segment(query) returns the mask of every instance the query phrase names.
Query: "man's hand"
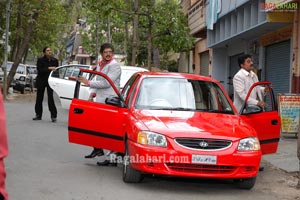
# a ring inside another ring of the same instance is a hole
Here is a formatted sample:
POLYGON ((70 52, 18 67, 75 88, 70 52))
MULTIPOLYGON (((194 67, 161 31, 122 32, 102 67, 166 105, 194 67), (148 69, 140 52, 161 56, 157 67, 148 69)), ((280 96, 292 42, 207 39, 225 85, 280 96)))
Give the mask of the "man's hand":
POLYGON ((266 103, 262 101, 258 101, 257 106, 259 106, 263 108, 265 108, 266 107, 266 103))
POLYGON ((55 66, 50 66, 52 67, 48 67, 48 69, 53 71, 57 69, 56 68, 55 66))
POLYGON ((88 80, 85 78, 80 76, 79 78, 78 76, 78 81, 87 85, 88 85, 88 80))
POLYGON ((265 93, 270 91, 270 87, 271 86, 267 85, 264 90, 265 93))

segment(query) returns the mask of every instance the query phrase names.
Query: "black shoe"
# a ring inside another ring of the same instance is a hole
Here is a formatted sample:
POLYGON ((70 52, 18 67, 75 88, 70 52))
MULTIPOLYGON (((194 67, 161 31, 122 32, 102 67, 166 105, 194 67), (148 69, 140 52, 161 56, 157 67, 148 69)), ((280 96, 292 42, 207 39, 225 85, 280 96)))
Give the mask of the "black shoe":
POLYGON ((103 162, 97 162, 97 165, 100 166, 117 166, 117 162, 113 162, 113 163, 108 160, 104 160, 103 162))
POLYGON ((103 149, 100 149, 94 148, 92 152, 90 152, 92 153, 84 157, 87 158, 93 158, 97 156, 103 156, 104 154, 103 149))
POLYGON ((264 171, 264 167, 260 166, 259 169, 259 171, 264 171))
POLYGON ((39 120, 43 119, 39 116, 37 116, 32 119, 33 120, 39 120))
POLYGON ((52 122, 56 122, 57 120, 57 119, 52 117, 52 119, 51 117, 52 122))

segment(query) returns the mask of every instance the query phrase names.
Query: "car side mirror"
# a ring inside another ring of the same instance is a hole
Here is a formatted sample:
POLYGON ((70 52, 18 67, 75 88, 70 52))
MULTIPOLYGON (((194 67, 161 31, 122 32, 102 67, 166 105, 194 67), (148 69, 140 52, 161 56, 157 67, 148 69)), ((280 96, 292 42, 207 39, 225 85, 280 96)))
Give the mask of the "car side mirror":
POLYGON ((242 114, 252 114, 259 113, 263 112, 263 108, 259 106, 255 105, 249 105, 244 109, 242 114))
POLYGON ((106 104, 120 107, 126 107, 125 105, 119 97, 113 96, 115 97, 110 97, 106 98, 105 102, 106 104))
POLYGON ((19 81, 25 81, 25 76, 24 78, 23 76, 19 78, 19 81))

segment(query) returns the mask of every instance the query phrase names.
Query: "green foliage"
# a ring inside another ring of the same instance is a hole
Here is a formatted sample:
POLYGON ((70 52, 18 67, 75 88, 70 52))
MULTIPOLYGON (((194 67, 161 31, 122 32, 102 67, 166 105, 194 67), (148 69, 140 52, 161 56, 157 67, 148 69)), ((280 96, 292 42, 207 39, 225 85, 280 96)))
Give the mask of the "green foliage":
MULTIPOLYGON (((78 12, 76 10, 76 5, 81 2, 76 0, 71 1, 53 0, 49 1, 31 0, 11 0, 10 31, 9 44, 12 50, 18 49, 23 42, 24 37, 26 33, 26 30, 29 24, 33 19, 32 17, 34 13, 38 13, 38 17, 33 28, 33 32, 30 38, 29 48, 33 58, 40 54, 44 46, 50 46, 56 54, 60 53, 61 49, 64 49, 66 38, 70 31, 76 21, 78 12)), ((5 31, 5 4, 1 0, 0 12, 1 10, 0 23, 0 34, 3 35, 2 31, 5 31)), ((3 56, 0 53, 0 58, 3 56)))
MULTIPOLYGON (((44 46, 50 46, 58 56, 65 57, 65 45, 79 19, 86 19, 89 28, 80 31, 82 38, 81 44, 84 48, 85 52, 95 55, 96 39, 96 25, 98 20, 99 45, 108 41, 107 34, 107 18, 110 17, 110 25, 111 41, 115 47, 116 53, 126 53, 129 60, 131 59, 132 42, 132 30, 134 13, 133 8, 134 0, 91 0, 87 1, 79 0, 53 0, 49 1, 31 0, 11 0, 11 12, 10 37, 9 44, 12 48, 21 44, 25 33, 26 28, 32 19, 32 15, 37 12, 39 15, 34 28, 29 45, 31 56, 34 59, 37 55, 41 55, 41 51, 44 46), (128 41, 125 35, 125 22, 128 23, 129 36, 128 41), (21 19, 21 24, 19 30, 17 28, 18 12, 21 19)), ((139 0, 139 26, 138 33, 139 37, 138 42, 137 63, 144 66, 147 62, 147 48, 148 44, 149 28, 151 29, 152 42, 152 46, 158 49, 161 55, 161 62, 169 68, 169 63, 165 62, 165 55, 171 52, 179 52, 189 50, 192 46, 193 38, 189 36, 189 30, 186 18, 179 7, 177 0, 139 0)), ((3 36, 5 29, 5 15, 6 1, 0 1, 0 36, 3 36)), ((3 57, 3 51, 0 51, 0 62, 3 57)), ((0 43, 1 50, 4 44, 0 43)))

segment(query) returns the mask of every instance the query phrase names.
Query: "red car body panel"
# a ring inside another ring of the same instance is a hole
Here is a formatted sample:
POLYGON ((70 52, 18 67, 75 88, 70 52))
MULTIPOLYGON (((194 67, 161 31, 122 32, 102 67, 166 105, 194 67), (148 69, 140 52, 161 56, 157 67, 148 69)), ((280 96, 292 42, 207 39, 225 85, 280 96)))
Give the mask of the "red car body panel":
POLYGON ((123 153, 125 152, 125 142, 127 141, 131 160, 131 167, 141 172, 176 176, 218 178, 242 178, 255 177, 257 174, 262 155, 262 151, 241 151, 237 150, 239 141, 244 138, 259 136, 260 140, 269 141, 266 145, 262 144, 263 148, 263 153, 271 153, 276 152, 279 138, 279 133, 278 126, 273 127, 272 123, 266 123, 278 118, 278 112, 265 112, 248 115, 239 115, 224 89, 217 81, 211 78, 188 74, 144 72, 136 74, 136 79, 131 83, 127 82, 123 90, 127 107, 121 107, 104 104, 99 104, 73 98, 69 113, 69 141, 73 143, 102 148, 123 153), (233 110, 232 114, 190 111, 162 110, 138 109, 134 107, 143 79, 148 77, 166 77, 183 78, 206 81, 214 83, 219 86, 225 95, 233 110), (215 138, 223 140, 231 141, 231 145, 224 149, 210 151, 204 150, 189 149, 178 144, 175 140, 179 138, 200 138, 208 139, 215 138), (166 137, 168 143, 167 147, 159 147, 137 144, 137 136, 140 131, 149 131, 162 134, 166 137), (191 161, 192 155, 204 155, 216 157, 216 163, 212 165, 208 164, 196 164, 191 161), (124 91, 129 83, 133 86, 127 91, 124 91), (267 130, 271 130, 266 135, 267 130))

